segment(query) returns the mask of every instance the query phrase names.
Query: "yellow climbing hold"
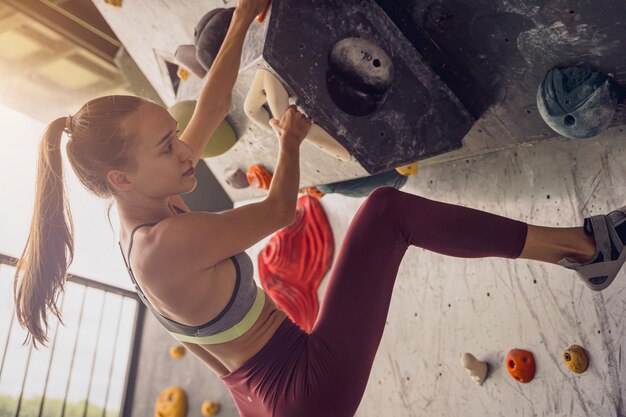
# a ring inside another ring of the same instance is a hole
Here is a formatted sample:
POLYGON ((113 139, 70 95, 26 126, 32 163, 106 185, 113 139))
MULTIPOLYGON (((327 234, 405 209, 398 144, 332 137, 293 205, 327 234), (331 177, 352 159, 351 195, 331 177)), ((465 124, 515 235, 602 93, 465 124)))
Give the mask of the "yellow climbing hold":
POLYGON ((407 176, 412 176, 416 175, 418 171, 418 167, 417 162, 415 162, 410 164, 399 167, 396 168, 396 171, 402 175, 407 176))
POLYGON ((572 372, 580 374, 584 372, 588 367, 588 357, 585 349, 578 345, 572 345, 563 353, 563 358, 567 366, 572 372))
POLYGON ((170 347, 169 352, 170 356, 174 359, 179 359, 183 357, 186 351, 185 347, 182 345, 177 345, 170 347))
POLYGON ((171 386, 161 392, 155 404, 154 417, 184 417, 187 413, 187 396, 185 392, 182 388, 175 386, 171 386))
POLYGON ((178 67, 177 74, 178 76, 181 81, 186 81, 189 77, 189 71, 187 71, 184 67, 180 66, 178 67))
POLYGON ((206 417, 210 417, 214 416, 219 412, 221 408, 221 404, 216 402, 206 401, 204 401, 201 407, 201 411, 202 415, 206 417))
POLYGON ((116 7, 121 7, 122 5, 122 0, 105 0, 105 3, 109 4, 116 7))

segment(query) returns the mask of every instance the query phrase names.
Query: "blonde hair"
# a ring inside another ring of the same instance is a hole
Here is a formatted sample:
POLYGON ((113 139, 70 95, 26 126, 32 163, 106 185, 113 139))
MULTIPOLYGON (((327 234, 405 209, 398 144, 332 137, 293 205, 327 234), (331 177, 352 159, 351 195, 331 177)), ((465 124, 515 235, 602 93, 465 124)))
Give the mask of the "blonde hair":
POLYGON ((132 137, 135 133, 124 122, 147 100, 132 96, 106 96, 88 102, 72 117, 59 118, 48 125, 39 143, 34 211, 26 246, 17 264, 13 289, 18 322, 29 331, 24 343, 32 342, 35 347, 37 342, 45 345, 48 340, 48 311, 52 313, 62 322, 57 300, 63 291, 67 270, 73 259, 74 247, 72 218, 65 191, 63 176, 61 150, 61 140, 64 129, 70 136, 66 149, 70 164, 81 182, 87 189, 99 197, 108 198, 114 195, 106 179, 107 172, 111 169, 132 169, 134 165, 132 137))

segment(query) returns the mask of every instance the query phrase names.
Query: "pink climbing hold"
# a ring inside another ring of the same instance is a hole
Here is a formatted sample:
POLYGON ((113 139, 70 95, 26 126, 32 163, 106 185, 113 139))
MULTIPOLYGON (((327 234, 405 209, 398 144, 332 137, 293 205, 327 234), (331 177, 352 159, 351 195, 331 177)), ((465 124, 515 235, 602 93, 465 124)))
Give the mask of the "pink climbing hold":
POLYGON ((334 252, 334 238, 327 218, 323 208, 317 199, 308 195, 298 198, 295 220, 293 224, 275 233, 258 257, 259 274, 262 287, 287 314, 291 320, 306 332, 310 333, 317 317, 319 306, 317 293, 319 285, 332 263, 334 252))

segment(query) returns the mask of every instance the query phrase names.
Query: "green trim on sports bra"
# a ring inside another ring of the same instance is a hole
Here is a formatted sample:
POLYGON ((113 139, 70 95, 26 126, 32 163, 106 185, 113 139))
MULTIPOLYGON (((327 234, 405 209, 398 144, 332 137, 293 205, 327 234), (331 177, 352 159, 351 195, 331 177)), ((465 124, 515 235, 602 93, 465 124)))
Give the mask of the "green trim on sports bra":
POLYGON ((217 344, 231 341, 245 334, 254 324, 258 320, 263 308, 265 300, 265 294, 263 290, 257 287, 257 292, 255 300, 251 308, 241 321, 223 332, 208 336, 191 336, 169 332, 173 337, 182 342, 187 342, 197 344, 217 344))

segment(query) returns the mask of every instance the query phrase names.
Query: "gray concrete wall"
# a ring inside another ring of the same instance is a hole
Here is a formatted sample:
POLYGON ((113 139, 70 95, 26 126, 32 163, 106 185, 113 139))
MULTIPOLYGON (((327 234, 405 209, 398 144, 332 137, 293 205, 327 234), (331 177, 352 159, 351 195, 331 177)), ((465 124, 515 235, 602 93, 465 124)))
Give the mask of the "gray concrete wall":
POLYGON ((182 196, 185 202, 192 211, 200 211, 219 212, 233 208, 233 203, 220 184, 213 173, 204 161, 200 160, 196 167, 196 177, 198 182, 196 188, 190 193, 182 196))

